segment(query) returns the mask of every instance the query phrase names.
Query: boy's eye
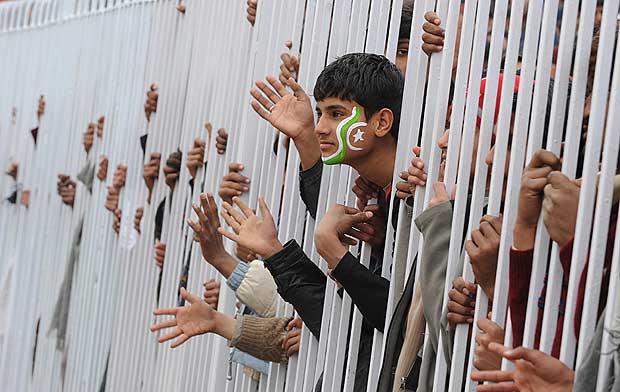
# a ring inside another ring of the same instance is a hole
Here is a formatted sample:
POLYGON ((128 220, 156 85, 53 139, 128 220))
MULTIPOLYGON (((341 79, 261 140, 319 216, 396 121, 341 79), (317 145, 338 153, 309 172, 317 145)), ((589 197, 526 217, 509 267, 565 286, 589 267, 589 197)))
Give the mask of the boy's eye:
POLYGON ((343 116, 344 114, 342 112, 336 111, 331 115, 335 118, 338 118, 343 116))
POLYGON ((404 56, 408 55, 408 48, 399 48, 397 51, 397 55, 400 56, 404 56))

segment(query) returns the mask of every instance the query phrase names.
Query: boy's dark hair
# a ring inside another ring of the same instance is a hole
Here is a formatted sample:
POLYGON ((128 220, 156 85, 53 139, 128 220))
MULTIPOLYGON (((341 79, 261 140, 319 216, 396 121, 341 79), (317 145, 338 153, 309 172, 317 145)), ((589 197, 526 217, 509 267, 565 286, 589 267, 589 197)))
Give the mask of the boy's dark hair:
POLYGON ((412 22, 413 4, 413 0, 406 0, 403 1, 399 32, 399 40, 405 39, 409 39, 410 37, 412 22))
POLYGON ((398 128, 400 117, 404 79, 398 68, 385 57, 380 55, 360 53, 355 53, 342 56, 325 68, 318 77, 314 89, 314 97, 317 102, 330 97, 334 97, 344 100, 357 102, 364 108, 367 119, 383 108, 390 109, 394 115, 394 121, 390 133, 396 141, 398 137, 398 128))

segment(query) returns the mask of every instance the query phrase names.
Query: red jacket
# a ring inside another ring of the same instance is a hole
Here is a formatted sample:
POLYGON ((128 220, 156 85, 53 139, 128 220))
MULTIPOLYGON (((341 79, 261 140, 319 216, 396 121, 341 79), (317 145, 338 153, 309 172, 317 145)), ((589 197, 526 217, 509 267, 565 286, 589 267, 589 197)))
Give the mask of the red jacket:
MULTIPOLYGON (((532 271, 533 249, 523 251, 511 249, 510 258, 508 305, 510 310, 513 338, 513 348, 522 345, 527 304, 527 299, 532 271)), ((565 304, 568 287, 568 278, 570 273, 573 243, 572 239, 560 249, 560 260, 563 271, 563 276, 558 315, 558 321, 552 348, 552 354, 555 358, 559 357, 564 318, 565 304)), ((597 317, 600 315, 606 304, 616 225, 616 214, 612 212, 610 229, 608 233, 601 290, 597 317)), ((577 340, 578 339, 581 321, 581 312, 583 305, 589 260, 587 261, 581 274, 576 305, 578 310, 573 321, 577 340)), ((545 296, 547 284, 547 275, 538 302, 538 316, 534 349, 539 347, 545 301, 545 296)))

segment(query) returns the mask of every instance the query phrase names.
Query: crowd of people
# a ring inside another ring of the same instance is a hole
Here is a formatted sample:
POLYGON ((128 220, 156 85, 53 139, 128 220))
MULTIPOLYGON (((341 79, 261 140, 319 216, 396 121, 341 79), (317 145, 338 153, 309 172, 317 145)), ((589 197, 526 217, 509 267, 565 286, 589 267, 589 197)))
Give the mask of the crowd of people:
MULTIPOLYGON (((200 203, 191 205, 196 217, 187 221, 201 250, 203 259, 222 275, 228 288, 221 287, 218 279, 204 281, 204 292, 194 295, 186 290, 189 259, 179 282, 179 307, 153 310, 156 316, 167 316, 151 327, 161 343, 171 341, 172 349, 201 334, 214 333, 228 340, 236 361, 248 367, 256 378, 267 372, 269 362, 285 363, 300 352, 301 328, 307 328, 314 338, 320 339, 327 279, 335 280, 340 297, 345 291, 363 316, 354 391, 366 391, 375 329, 386 334, 378 391, 432 391, 436 357, 442 349, 450 362, 456 326, 473 323, 478 287, 493 301, 502 230, 502 215, 485 214, 461 243, 461 249, 474 271, 474 282, 457 276, 444 308, 443 295, 449 259, 454 202, 443 181, 443 163, 437 181, 429 184, 420 146, 406 146, 414 152, 408 167, 395 167, 399 136, 411 131, 399 128, 404 87, 407 68, 414 1, 404 1, 395 63, 380 55, 359 53, 346 54, 327 65, 314 82, 313 100, 297 81, 302 58, 284 52, 278 76, 267 76, 250 89, 253 111, 277 130, 288 148, 296 148, 300 158, 299 181, 300 197, 312 218, 316 218, 324 164, 351 166, 359 175, 351 190, 357 198, 355 207, 332 204, 314 229, 314 246, 329 268, 326 275, 295 240, 278 238, 278 222, 261 196, 255 211, 240 198, 254 185, 244 172, 244 162, 231 162, 218 190, 219 204, 212 192, 200 193, 200 203), (397 221, 388 219, 390 208, 394 218, 402 208, 420 232, 424 241, 423 252, 414 257, 403 291, 395 305, 389 325, 385 325, 391 281, 382 274, 388 229, 396 229, 397 221), (232 289, 240 305, 236 316, 218 311, 219 291, 232 289), (425 187, 433 195, 421 214, 414 216, 413 202, 416 191, 425 187), (367 243, 373 247, 368 268, 359 262, 359 242, 367 243), (276 310, 279 299, 291 304, 297 317, 277 317, 276 310), (234 243, 233 255, 225 249, 224 237, 234 243), (399 171, 400 182, 393 183, 393 171, 399 171)), ((601 284, 596 333, 585 354, 578 379, 572 365, 559 360, 581 184, 580 180, 585 146, 581 142, 578 159, 576 180, 562 173, 563 158, 548 150, 537 150, 523 169, 510 251, 508 303, 511 340, 505 343, 505 329, 488 317, 478 320, 472 341, 475 345, 472 380, 479 382, 478 391, 595 391, 600 355, 611 355, 618 361, 618 351, 601 353, 609 282, 616 226, 619 185, 615 189, 601 284), (564 274, 553 345, 549 354, 539 351, 546 287, 540 292, 534 346, 522 347, 537 231, 543 228, 560 250, 559 261, 564 274), (513 362, 512 370, 502 370, 502 361, 513 362)), ((198 170, 204 166, 208 139, 197 138, 188 152, 177 150, 165 158, 162 170, 166 185, 174 190, 178 185, 183 162, 190 173, 190 188, 199 187, 198 170)), ((435 12, 425 13, 421 49, 430 57, 444 50, 444 24, 435 12)), ((122 214, 117 198, 126 181, 127 166, 121 164, 115 169, 104 207, 114 215, 113 231, 120 233, 122 214)), ((586 141, 602 5, 597 12, 581 140, 586 141)), ((143 176, 150 204, 163 157, 158 151, 145 158, 143 176)), ((157 207, 153 248, 156 267, 161 269, 166 261, 166 246, 161 240, 165 201, 157 207)), ((98 167, 86 167, 76 180, 89 187, 95 177, 102 182, 108 178, 108 159, 102 154, 98 167)), ((74 206, 77 181, 62 173, 58 175, 58 193, 65 205, 74 206)), ((587 264, 580 276, 575 317, 571 321, 578 339, 587 278, 587 264)), ((102 137, 105 118, 89 125, 83 137, 84 150, 89 154, 95 136, 102 137)), ((159 91, 155 83, 147 90, 144 108, 147 121, 157 113, 159 91)), ((228 130, 221 128, 213 135, 217 153, 225 154, 229 141, 228 130)), ((444 133, 435 142, 445 163, 450 135, 449 116, 444 133)), ((605 383, 604 390, 620 390, 620 368, 614 367, 605 383)), ((497 101, 495 122, 501 105, 512 105, 512 130, 520 78, 516 76, 513 102, 497 101)), ((485 163, 491 168, 494 162, 496 123, 485 163)), ((133 228, 140 234, 144 208, 139 206, 134 213, 133 228)), ((255 23, 258 0, 248 0, 247 20, 255 23)), ((547 140, 552 103, 549 98, 542 139, 547 140)), ((512 139, 510 135, 503 179, 507 181, 512 139)), ((477 122, 472 157, 475 162, 481 122, 477 122)), ((485 77, 480 86, 480 110, 487 90, 485 77)), ((10 165, 7 174, 17 181, 17 162, 10 165)), ((475 169, 472 164, 468 195, 472 195, 475 169)), ((205 124, 205 130, 211 138, 213 125, 205 124)), ((500 73, 498 96, 504 80, 500 73)))

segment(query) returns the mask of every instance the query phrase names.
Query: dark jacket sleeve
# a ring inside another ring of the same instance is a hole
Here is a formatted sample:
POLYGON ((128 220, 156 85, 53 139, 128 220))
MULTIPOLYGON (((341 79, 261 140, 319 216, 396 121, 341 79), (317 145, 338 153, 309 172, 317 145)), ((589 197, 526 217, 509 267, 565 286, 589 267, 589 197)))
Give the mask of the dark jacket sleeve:
POLYGON ((332 270, 331 275, 341 284, 363 316, 366 322, 383 333, 386 315, 387 302, 389 291, 389 281, 381 276, 373 273, 359 262, 351 253, 347 252, 334 269, 332 270))
POLYGON ((322 160, 320 158, 312 167, 304 171, 300 169, 299 173, 300 181, 300 195, 304 203, 312 218, 316 219, 316 215, 320 189, 323 164, 322 160))
POLYGON ((322 314, 327 277, 307 256, 294 239, 285 244, 283 249, 263 262, 272 275, 277 286, 277 291, 284 300, 292 305, 299 314, 305 324, 316 338, 319 339, 322 318, 322 314))

